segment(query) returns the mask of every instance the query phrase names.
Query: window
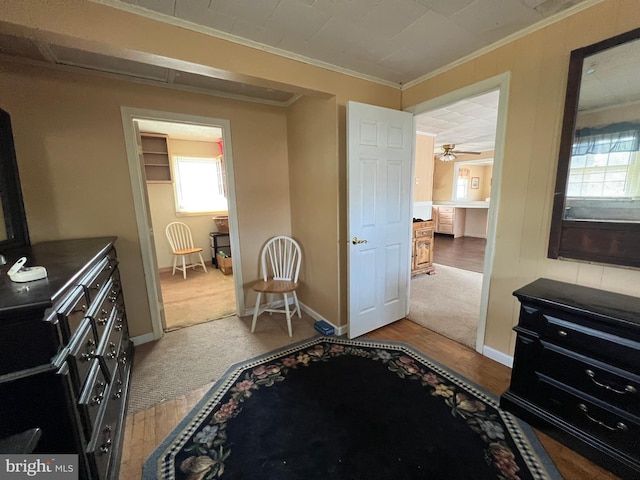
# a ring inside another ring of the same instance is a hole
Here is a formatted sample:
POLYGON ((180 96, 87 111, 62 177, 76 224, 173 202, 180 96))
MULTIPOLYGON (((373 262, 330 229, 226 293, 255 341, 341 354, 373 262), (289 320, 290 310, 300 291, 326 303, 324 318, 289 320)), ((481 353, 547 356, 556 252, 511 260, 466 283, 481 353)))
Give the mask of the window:
POLYGON ((457 180, 456 193, 456 200, 466 200, 467 196, 468 180, 467 178, 458 178, 457 180))
POLYGON ((639 194, 638 156, 637 152, 614 152, 579 155, 571 156, 567 193, 567 197, 633 197, 639 194))
POLYGON ((176 208, 177 213, 188 214, 197 214, 226 211, 228 210, 226 195, 224 166, 221 158, 173 156, 173 161, 176 208))

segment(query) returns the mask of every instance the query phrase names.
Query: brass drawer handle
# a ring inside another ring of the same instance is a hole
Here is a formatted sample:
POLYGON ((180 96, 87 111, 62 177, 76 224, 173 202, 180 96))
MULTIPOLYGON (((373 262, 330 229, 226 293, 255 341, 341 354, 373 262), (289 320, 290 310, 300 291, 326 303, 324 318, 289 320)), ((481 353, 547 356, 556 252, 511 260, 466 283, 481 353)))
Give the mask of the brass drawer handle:
POLYGON ((586 405, 581 403, 578 407, 584 414, 589 420, 611 431, 627 431, 628 427, 622 422, 618 422, 615 427, 611 427, 602 421, 594 418, 589 414, 588 409, 586 405))
POLYGON ((628 393, 633 394, 637 393, 637 389, 631 385, 626 385, 623 390, 619 390, 609 385, 604 384, 599 382, 595 379, 595 374, 592 370, 588 369, 584 372, 589 376, 593 383, 600 387, 618 394, 626 394, 628 393))

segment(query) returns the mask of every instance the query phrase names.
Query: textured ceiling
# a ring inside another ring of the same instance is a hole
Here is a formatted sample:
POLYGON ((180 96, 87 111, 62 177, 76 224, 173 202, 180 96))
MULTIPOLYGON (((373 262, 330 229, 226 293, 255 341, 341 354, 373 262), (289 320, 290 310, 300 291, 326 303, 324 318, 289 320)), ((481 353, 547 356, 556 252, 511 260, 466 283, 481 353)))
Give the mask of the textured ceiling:
POLYGON ((277 53, 299 56, 312 62, 325 64, 396 84, 405 84, 520 31, 585 0, 108 0, 98 0, 102 3, 118 7, 135 6, 138 13, 169 21, 173 20, 202 27, 208 33, 240 42, 273 49, 277 53))

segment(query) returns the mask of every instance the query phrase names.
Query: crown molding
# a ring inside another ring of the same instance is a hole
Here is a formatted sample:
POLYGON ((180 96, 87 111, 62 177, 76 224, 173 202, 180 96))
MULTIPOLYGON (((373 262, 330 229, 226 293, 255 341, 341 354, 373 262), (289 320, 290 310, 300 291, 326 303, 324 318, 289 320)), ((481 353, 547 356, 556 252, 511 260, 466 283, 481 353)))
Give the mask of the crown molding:
POLYGON ((394 88, 400 89, 400 84, 358 72, 342 67, 267 45, 247 39, 209 27, 202 26, 189 21, 143 8, 138 6, 122 2, 118 0, 88 0, 94 3, 100 4, 169 24, 194 31, 217 38, 276 55, 313 66, 356 78, 367 81, 394 88))
POLYGON ((586 0, 580 3, 536 23, 524 29, 514 33, 505 38, 484 47, 418 78, 406 83, 401 86, 401 90, 408 89, 436 76, 508 44, 555 23, 565 19, 579 12, 587 9, 606 0, 586 0))

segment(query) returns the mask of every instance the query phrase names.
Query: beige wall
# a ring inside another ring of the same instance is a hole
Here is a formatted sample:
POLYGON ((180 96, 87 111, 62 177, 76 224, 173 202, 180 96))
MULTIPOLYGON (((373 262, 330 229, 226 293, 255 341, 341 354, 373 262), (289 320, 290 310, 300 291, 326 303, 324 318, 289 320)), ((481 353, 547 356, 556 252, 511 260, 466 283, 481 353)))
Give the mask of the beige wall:
POLYGON ((289 167, 290 171, 291 223, 292 236, 301 244, 303 252, 303 265, 301 274, 299 295, 306 305, 336 325, 344 324, 344 307, 346 300, 346 291, 340 289, 339 260, 336 253, 339 236, 338 228, 339 190, 338 165, 336 161, 338 149, 337 111, 335 98, 325 99, 302 97, 287 109, 289 167))
MULTIPOLYGON (((176 215, 175 198, 173 184, 169 183, 149 183, 147 186, 152 222, 155 234, 154 238, 156 250, 157 263, 159 268, 167 268, 173 266, 173 256, 171 252, 171 248, 165 233, 166 226, 172 222, 179 221, 188 225, 191 230, 195 246, 203 247, 203 258, 208 265, 211 258, 209 238, 209 233, 217 230, 213 221, 213 215, 176 215)), ((176 155, 214 158, 220 156, 220 149, 216 138, 209 142, 180 140, 169 137, 167 140, 169 151, 172 156, 176 155)))
POLYGON ((414 202, 423 202, 432 200, 434 161, 434 137, 427 135, 422 135, 418 134, 416 137, 415 160, 414 183, 414 194, 413 198, 414 202))
POLYGON ((290 213, 285 111, 281 108, 179 92, 90 76, 70 74, 4 62, 0 70, 0 103, 11 115, 17 159, 21 177, 26 212, 32 242, 54 239, 115 235, 119 238, 117 244, 132 336, 148 333, 151 329, 131 187, 124 141, 120 107, 124 106, 229 119, 231 124, 241 249, 246 260, 242 267, 244 277, 249 283, 257 278, 257 255, 266 235, 290 231, 290 213))
MULTIPOLYGON (((483 152, 479 155, 467 155, 459 154, 454 161, 444 162, 438 159, 434 160, 433 185, 433 202, 452 201, 454 172, 456 163, 472 161, 493 158, 495 152, 490 151, 483 152)), ((483 184, 486 182, 481 182, 479 190, 469 190, 473 197, 467 200, 484 200, 484 191, 483 184)), ((484 175, 484 171, 478 166, 473 167, 474 174, 469 176, 469 182, 472 176, 484 175)), ((467 164, 464 168, 472 168, 467 164)))
POLYGON ((511 72, 507 116, 506 133, 493 272, 491 279, 485 344, 489 347, 505 353, 513 352, 515 338, 511 329, 517 321, 518 303, 511 294, 515 290, 540 276, 639 296, 640 271, 613 267, 547 259, 546 255, 569 57, 571 50, 638 27, 640 23, 640 11, 637 0, 607 0, 588 9, 463 64, 403 91, 403 107, 409 107, 505 72, 511 72))
MULTIPOLYGON (((266 237, 291 232, 290 188, 285 109, 112 81, 71 73, 54 73, 36 68, 2 65, 0 98, 18 122, 24 158, 19 161, 25 187, 25 201, 33 240, 116 233, 120 238, 124 288, 128 299, 133 336, 151 332, 149 307, 145 304, 144 282, 119 110, 121 105, 227 119, 231 120, 240 241, 246 306, 256 301, 250 286, 258 275, 257 256, 266 237), (78 167, 87 184, 84 188, 68 187, 70 174, 78 167), (86 173, 88 157, 104 171, 86 173), (63 206, 48 199, 61 194, 63 206), (117 196, 115 210, 107 200, 117 196), (46 156, 53 165, 41 165, 46 156), (58 139, 57 130, 65 131, 58 139)), ((394 108, 400 107, 400 90, 246 47, 84 0, 53 0, 36 4, 0 0, 0 25, 2 32, 28 36, 104 54, 124 54, 127 58, 248 83, 293 91, 318 99, 335 99, 332 116, 322 115, 321 131, 338 132, 338 144, 324 144, 338 191, 326 189, 312 207, 338 220, 337 237, 322 243, 323 254, 310 256, 315 279, 322 278, 320 288, 308 287, 321 299, 333 298, 337 288, 340 300, 346 298, 346 165, 345 130, 346 102, 350 100, 394 108), (327 264, 326 258, 338 259, 338 266, 327 264)), ((328 318, 338 325, 346 325, 346 304, 341 300, 337 318, 328 318)), ((310 218, 316 211, 297 213, 295 219, 310 218)), ((319 229, 318 239, 333 235, 319 229)))
MULTIPOLYGON (((511 74, 495 261, 489 296, 486 345, 504 353, 512 352, 514 339, 511 329, 516 321, 518 307, 510 292, 537 277, 544 276, 636 295, 640 271, 545 259, 569 51, 638 26, 640 17, 637 0, 607 0, 573 16, 460 65, 404 91, 344 75, 148 19, 85 0, 51 0, 47 2, 24 2, 0 0, 0 20, 3 32, 30 35, 70 46, 80 46, 98 53, 124 53, 130 58, 263 85, 282 86, 318 98, 337 98, 338 154, 333 163, 338 172, 338 243, 326 243, 326 258, 339 258, 340 299, 346 288, 346 219, 345 104, 351 100, 394 108, 409 107, 510 70, 511 74)), ((283 110, 71 74, 53 73, 41 69, 2 65, 0 99, 12 116, 29 225, 33 241, 91 235, 118 234, 124 285, 134 336, 150 332, 141 261, 119 111, 120 105, 231 119, 242 258, 256 258, 264 237, 291 230, 307 211, 291 215, 292 201, 301 199, 299 193, 289 195, 292 158, 287 155, 287 140, 281 135, 283 110), (265 162, 265 145, 272 147, 265 162)), ((254 262, 242 266, 246 280, 256 278, 258 265, 254 262)), ((335 215, 333 191, 317 201, 330 206, 330 215, 335 215)), ((340 325, 346 324, 345 306, 340 306, 340 325)), ((334 290, 321 288, 316 293, 329 297, 334 290)))

